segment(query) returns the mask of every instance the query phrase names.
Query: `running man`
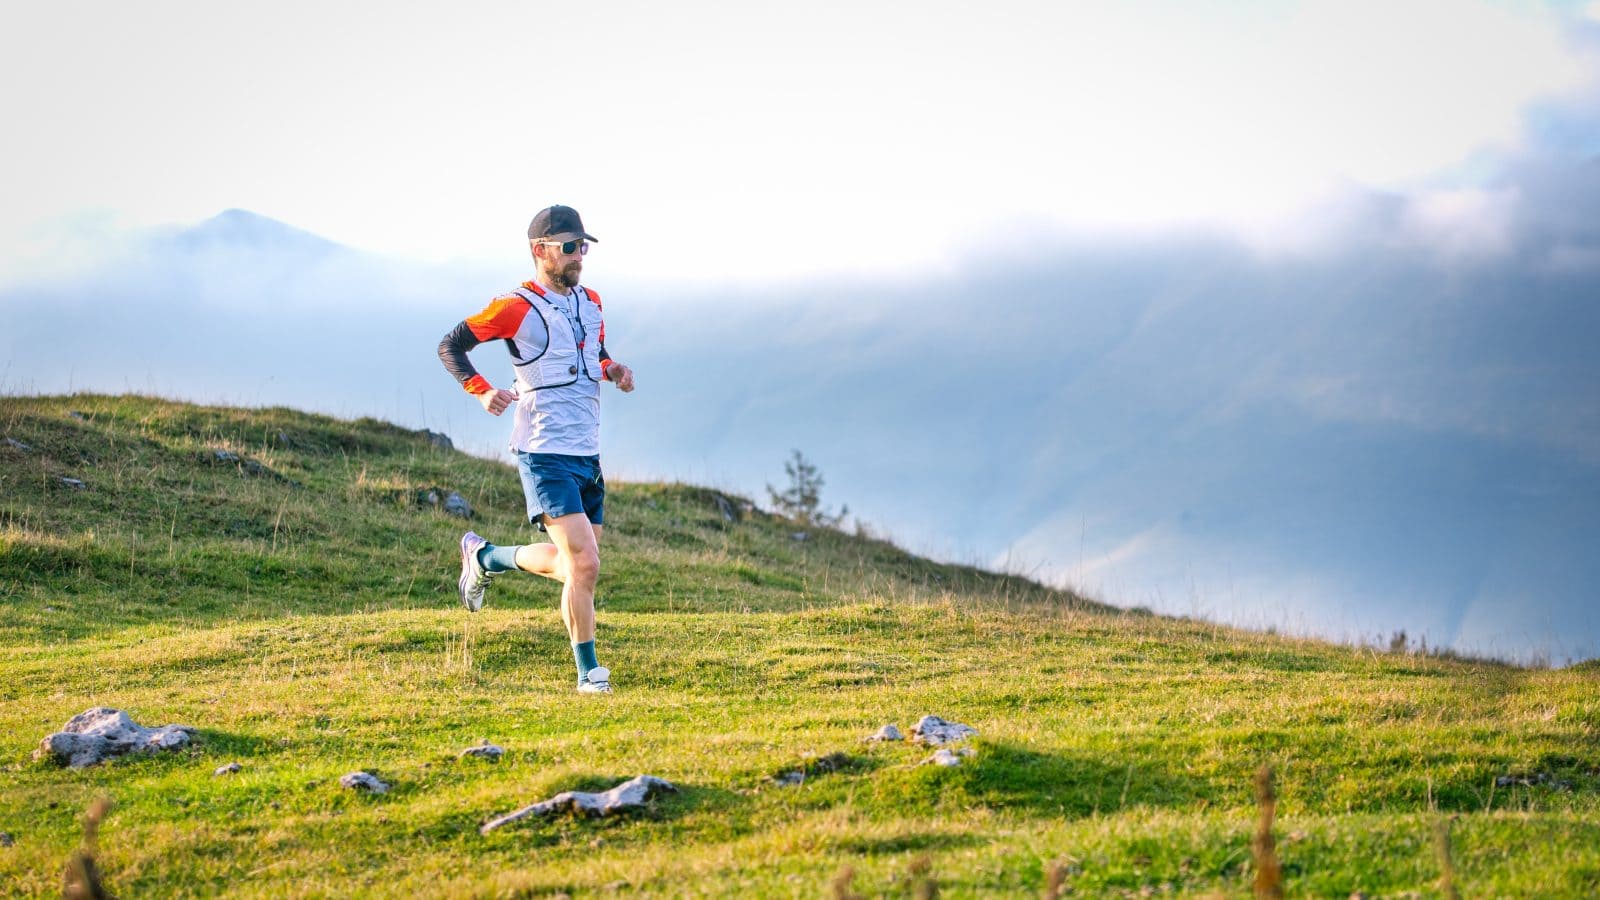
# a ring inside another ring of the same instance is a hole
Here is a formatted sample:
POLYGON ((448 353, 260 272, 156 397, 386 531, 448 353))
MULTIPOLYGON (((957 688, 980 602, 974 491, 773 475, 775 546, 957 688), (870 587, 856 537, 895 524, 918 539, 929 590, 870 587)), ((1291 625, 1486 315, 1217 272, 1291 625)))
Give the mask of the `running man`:
POLYGON ((510 446, 517 459, 530 523, 549 534, 553 542, 497 547, 470 530, 461 538, 460 600, 470 612, 480 610, 489 581, 502 572, 518 570, 562 581, 561 616, 569 634, 578 674, 577 690, 584 693, 611 693, 610 672, 596 660, 594 597, 603 524, 604 482, 599 465, 599 387, 608 380, 625 393, 634 390, 633 371, 608 356, 599 294, 579 284, 584 258, 595 238, 586 232, 577 210, 557 204, 538 212, 527 230, 536 276, 455 326, 440 343, 437 352, 446 369, 494 416, 512 407, 514 418, 510 446), (467 351, 492 340, 503 340, 512 357, 515 390, 493 387, 470 363, 467 351))

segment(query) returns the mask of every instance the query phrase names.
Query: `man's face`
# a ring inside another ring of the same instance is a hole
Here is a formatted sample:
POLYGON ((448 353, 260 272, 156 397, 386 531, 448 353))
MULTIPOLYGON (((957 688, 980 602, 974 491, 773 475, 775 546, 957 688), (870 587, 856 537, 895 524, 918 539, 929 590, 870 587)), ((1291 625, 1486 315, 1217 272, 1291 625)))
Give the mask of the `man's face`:
POLYGON ((561 235, 547 238, 535 239, 532 243, 533 254, 540 271, 553 286, 570 290, 580 282, 583 254, 587 248, 587 242, 575 236, 561 235), (564 252, 566 247, 572 247, 571 253, 564 252))

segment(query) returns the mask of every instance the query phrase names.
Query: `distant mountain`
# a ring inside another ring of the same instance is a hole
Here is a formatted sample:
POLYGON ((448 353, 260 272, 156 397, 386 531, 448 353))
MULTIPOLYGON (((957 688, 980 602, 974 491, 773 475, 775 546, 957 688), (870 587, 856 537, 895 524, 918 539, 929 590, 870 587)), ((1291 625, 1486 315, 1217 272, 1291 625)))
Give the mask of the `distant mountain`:
POLYGON ((158 244, 177 249, 191 251, 235 251, 243 249, 315 255, 354 252, 341 245, 313 233, 247 210, 234 208, 226 210, 209 219, 171 234, 155 238, 158 244))

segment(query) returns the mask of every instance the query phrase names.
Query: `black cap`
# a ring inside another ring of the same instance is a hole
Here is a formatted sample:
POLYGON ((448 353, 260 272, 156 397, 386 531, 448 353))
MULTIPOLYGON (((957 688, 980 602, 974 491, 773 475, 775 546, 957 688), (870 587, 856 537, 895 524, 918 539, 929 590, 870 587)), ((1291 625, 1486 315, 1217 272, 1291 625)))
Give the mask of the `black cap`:
POLYGON ((560 205, 554 205, 538 212, 531 221, 528 230, 529 239, 547 238, 564 235, 569 235, 595 242, 599 240, 585 232, 579 213, 571 207, 560 205))

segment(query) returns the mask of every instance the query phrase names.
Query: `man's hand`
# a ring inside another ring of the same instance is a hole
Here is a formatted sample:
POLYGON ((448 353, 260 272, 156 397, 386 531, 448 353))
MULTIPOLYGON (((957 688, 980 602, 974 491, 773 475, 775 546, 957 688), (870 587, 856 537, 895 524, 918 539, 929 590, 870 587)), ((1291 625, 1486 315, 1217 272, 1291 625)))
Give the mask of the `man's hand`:
POLYGON ((490 390, 476 395, 484 409, 491 414, 497 416, 501 415, 508 406, 518 400, 518 395, 511 391, 503 389, 490 390))
POLYGON ((634 377, 630 368, 622 364, 613 362, 606 370, 606 377, 614 383, 623 392, 631 392, 634 388, 634 377))

